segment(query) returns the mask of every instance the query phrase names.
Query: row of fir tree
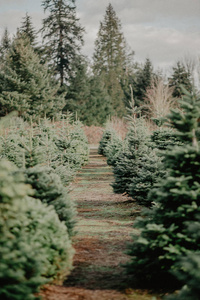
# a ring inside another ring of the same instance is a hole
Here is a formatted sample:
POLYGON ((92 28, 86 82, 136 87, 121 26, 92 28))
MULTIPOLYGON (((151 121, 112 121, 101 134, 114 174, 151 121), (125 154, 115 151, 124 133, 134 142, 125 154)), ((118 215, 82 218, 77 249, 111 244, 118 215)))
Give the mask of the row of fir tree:
POLYGON ((62 284, 72 270, 74 252, 72 237, 76 234, 75 227, 77 220, 76 204, 69 194, 71 182, 80 168, 87 163, 89 153, 88 142, 82 127, 82 123, 73 121, 70 115, 61 117, 56 122, 41 118, 39 124, 35 123, 31 124, 16 116, 16 112, 0 119, 0 300, 31 300, 42 299, 37 294, 45 284, 62 284))

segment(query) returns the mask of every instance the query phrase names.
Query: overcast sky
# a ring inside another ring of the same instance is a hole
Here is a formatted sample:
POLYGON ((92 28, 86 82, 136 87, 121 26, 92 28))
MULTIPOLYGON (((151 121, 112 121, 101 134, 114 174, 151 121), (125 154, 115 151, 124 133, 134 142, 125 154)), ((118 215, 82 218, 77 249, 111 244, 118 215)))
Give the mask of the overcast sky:
MULTIPOLYGON (((135 51, 135 60, 143 62, 147 56, 150 58, 156 68, 165 68, 170 67, 179 59, 186 55, 196 56, 200 54, 200 0, 106 0, 76 0, 77 8, 77 14, 80 19, 81 25, 85 27, 85 45, 83 49, 83 53, 91 57, 94 49, 94 41, 96 38, 99 27, 99 23, 103 20, 106 8, 110 2, 112 4, 122 24, 122 28, 126 39, 131 48, 135 51)), ((41 27, 41 21, 44 16, 41 4, 42 0, 0 0, 0 36, 4 30, 6 26, 11 34, 15 33, 16 28, 20 26, 22 19, 27 11, 31 15, 34 26, 38 29, 41 27)))

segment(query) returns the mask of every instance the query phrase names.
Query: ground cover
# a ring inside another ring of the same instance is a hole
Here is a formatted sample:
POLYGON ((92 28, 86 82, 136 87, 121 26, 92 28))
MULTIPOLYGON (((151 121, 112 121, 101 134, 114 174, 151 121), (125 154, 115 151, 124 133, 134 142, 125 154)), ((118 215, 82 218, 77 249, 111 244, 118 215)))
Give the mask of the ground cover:
POLYGON ((153 295, 150 291, 134 290, 129 287, 129 279, 122 266, 129 258, 125 253, 127 243, 131 241, 131 236, 139 234, 137 230, 133 228, 134 218, 140 214, 141 207, 137 204, 125 194, 114 194, 110 185, 113 180, 112 170, 106 163, 106 159, 102 156, 97 154, 97 148, 91 148, 89 164, 83 168, 71 186, 71 197, 76 200, 78 211, 78 215, 76 227, 77 234, 74 238, 74 246, 76 250, 74 261, 74 269, 66 282, 64 282, 64 286, 48 286, 43 290, 42 295, 44 300, 124 300, 128 299, 145 300, 160 299, 160 297, 153 295))

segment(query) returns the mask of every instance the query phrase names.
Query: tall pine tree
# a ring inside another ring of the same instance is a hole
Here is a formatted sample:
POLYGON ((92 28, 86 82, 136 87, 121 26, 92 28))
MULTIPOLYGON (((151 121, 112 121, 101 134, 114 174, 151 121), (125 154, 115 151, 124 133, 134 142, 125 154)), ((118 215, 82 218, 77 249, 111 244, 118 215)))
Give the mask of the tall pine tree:
POLYGON ((33 26, 32 21, 30 15, 29 16, 27 12, 25 16, 23 19, 23 21, 21 27, 19 29, 20 33, 24 34, 28 39, 29 37, 30 43, 33 47, 34 47, 36 43, 37 36, 36 31, 33 26))
POLYGON ((43 34, 43 39, 45 43, 45 51, 47 55, 47 59, 50 56, 53 67, 55 74, 59 76, 61 86, 68 80, 71 75, 71 70, 72 64, 74 60, 79 52, 83 43, 83 34, 84 30, 79 23, 79 20, 76 16, 76 9, 75 0, 42 0, 42 6, 44 7, 44 11, 49 13, 47 17, 43 21, 43 26, 41 30, 43 34))
MULTIPOLYGON (((5 28, 1 41, 0 46, 0 68, 1 68, 5 58, 6 54, 10 48, 11 44, 11 40, 9 36, 8 30, 9 29, 5 28)), ((6 110, 4 106, 3 106, 1 102, 0 105, 0 116, 4 116, 6 112, 6 110)), ((0 86, 0 90, 1 92, 1 88, 0 86)))
POLYGON ((111 96, 113 109, 115 110, 117 115, 122 116, 125 112, 125 108, 124 101, 125 97, 124 92, 122 86, 122 82, 124 82, 124 77, 126 76, 128 65, 128 59, 126 42, 123 34, 122 29, 121 23, 114 10, 111 4, 109 4, 106 10, 103 22, 101 22, 97 38, 95 42, 95 49, 93 57, 94 63, 93 68, 95 75, 101 75, 104 79, 105 85, 110 96, 111 96))
POLYGON ((11 40, 9 36, 9 33, 7 28, 5 28, 4 33, 1 40, 0 47, 0 61, 2 61, 3 60, 6 53, 9 49, 11 44, 11 40))

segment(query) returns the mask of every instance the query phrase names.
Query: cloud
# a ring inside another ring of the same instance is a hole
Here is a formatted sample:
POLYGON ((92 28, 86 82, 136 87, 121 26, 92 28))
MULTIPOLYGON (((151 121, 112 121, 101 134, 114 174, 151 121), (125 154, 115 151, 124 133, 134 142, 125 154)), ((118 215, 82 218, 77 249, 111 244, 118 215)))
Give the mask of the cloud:
POLYGON ((26 0, 0 0, 0 5, 4 5, 17 4, 22 4, 26 2, 26 0))
POLYGON ((135 50, 136 55, 136 59, 140 61, 144 61, 145 57, 149 57, 157 67, 166 67, 171 64, 178 60, 183 56, 188 53, 192 55, 196 55, 199 53, 200 45, 200 39, 199 32, 190 33, 186 31, 182 32, 175 29, 169 28, 159 28, 152 26, 146 26, 138 25, 133 27, 128 25, 126 28, 126 33, 127 39, 130 43, 131 47, 135 50))
MULTIPOLYGON (((83 49, 84 54, 92 57, 94 49, 94 44, 99 28, 100 21, 103 21, 106 8, 110 2, 113 6, 115 11, 122 24, 122 28, 125 37, 128 43, 135 52, 135 59, 143 62, 148 55, 156 66, 164 67, 174 62, 186 53, 196 54, 200 48, 200 24, 199 20, 200 0, 105 0, 98 1, 90 0, 76 0, 77 8, 77 12, 81 25, 85 27, 86 31, 85 38, 85 45, 83 49)), ((44 16, 41 4, 41 0, 0 0, 1 9, 0 14, 0 35, 6 26, 11 34, 16 33, 16 28, 20 26, 23 18, 27 12, 31 15, 33 23, 36 29, 40 29, 42 20, 44 16)))
POLYGON ((157 19, 168 18, 173 18, 177 20, 199 17, 200 5, 200 0, 136 0, 103 0, 99 1, 89 0, 77 0, 77 6, 82 12, 86 16, 94 18, 96 15, 97 19, 101 16, 105 14, 105 10, 109 3, 113 4, 114 9, 124 24, 128 22, 135 23, 140 23, 152 21, 157 19))
MULTIPOLYGON (((138 25, 134 25, 129 24, 129 25, 124 26, 124 32, 128 43, 135 52, 135 61, 143 62, 147 56, 151 59, 155 67, 166 68, 178 60, 186 54, 196 55, 200 54, 200 36, 199 32, 195 32, 191 33, 186 31, 184 32, 171 28, 160 28, 153 26, 138 25)), ((93 52, 94 46, 94 42, 96 38, 96 30, 91 30, 86 36, 86 40, 84 50, 83 48, 85 54, 91 57, 93 52)))

